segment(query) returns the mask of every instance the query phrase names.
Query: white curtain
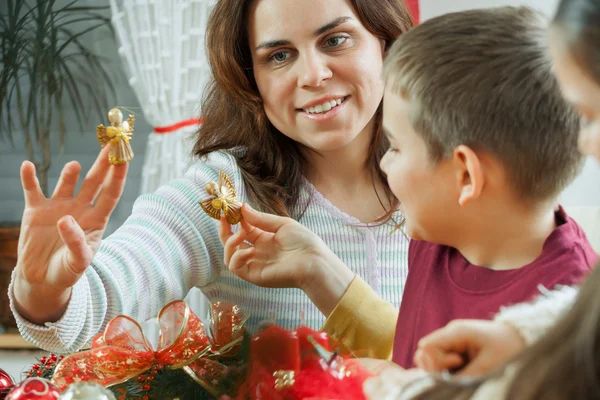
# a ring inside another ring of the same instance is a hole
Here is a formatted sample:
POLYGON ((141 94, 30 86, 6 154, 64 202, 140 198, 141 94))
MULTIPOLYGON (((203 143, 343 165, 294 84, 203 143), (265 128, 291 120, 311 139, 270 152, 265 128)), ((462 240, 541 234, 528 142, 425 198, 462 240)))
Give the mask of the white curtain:
MULTIPOLYGON (((170 127, 200 116, 199 100, 209 76, 209 71, 205 53, 204 38, 208 16, 216 0, 110 0, 113 24, 120 44, 119 53, 124 62, 129 81, 141 105, 145 119, 156 128, 170 127)), ((197 128, 196 123, 165 133, 152 132, 149 136, 142 174, 141 193, 152 192, 169 180, 182 176, 189 165, 194 140, 190 136, 197 128)))
MULTIPOLYGON (((142 173, 141 193, 153 192, 161 185, 172 179, 182 176, 190 163, 194 141, 191 135, 197 128, 197 119, 200 115, 200 97, 210 74, 205 53, 204 39, 208 16, 216 0, 110 0, 112 20, 120 46, 119 53, 124 63, 129 82, 141 104, 143 116, 155 129, 149 136, 142 173), (173 128, 179 125, 187 121, 187 126, 173 128), (159 133, 166 128, 169 132, 159 133)), ((192 290, 186 300, 201 319, 208 314, 208 302, 199 290, 192 290)))

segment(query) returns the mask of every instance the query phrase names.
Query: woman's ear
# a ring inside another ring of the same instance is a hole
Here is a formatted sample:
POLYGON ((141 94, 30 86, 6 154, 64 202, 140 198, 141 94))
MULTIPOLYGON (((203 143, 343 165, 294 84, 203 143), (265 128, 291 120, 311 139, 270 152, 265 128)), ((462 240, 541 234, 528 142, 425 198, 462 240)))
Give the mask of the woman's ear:
POLYGON ((453 160, 456 170, 456 182, 459 195, 458 201, 460 206, 464 206, 469 202, 478 198, 482 191, 484 184, 484 175, 481 161, 476 152, 469 147, 464 145, 459 145, 454 151, 453 156, 453 160))

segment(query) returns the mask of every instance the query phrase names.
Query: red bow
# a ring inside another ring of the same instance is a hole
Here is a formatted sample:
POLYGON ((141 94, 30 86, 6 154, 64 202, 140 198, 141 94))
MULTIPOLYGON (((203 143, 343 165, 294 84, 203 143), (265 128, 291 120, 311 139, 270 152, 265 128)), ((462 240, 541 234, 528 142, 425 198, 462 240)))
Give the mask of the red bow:
POLYGON ((173 369, 181 368, 213 395, 217 395, 216 386, 224 374, 226 367, 210 358, 216 356, 234 356, 243 336, 243 326, 248 316, 237 306, 230 303, 211 303, 211 331, 212 337, 208 337, 202 322, 183 301, 175 301, 168 304, 159 312, 158 319, 160 330, 158 349, 154 352, 137 321, 121 314, 109 322, 104 332, 95 337, 90 350, 79 352, 66 357, 59 363, 52 378, 52 382, 62 391, 71 384, 81 381, 90 381, 109 386, 124 382, 146 371, 156 365, 165 365, 173 369))

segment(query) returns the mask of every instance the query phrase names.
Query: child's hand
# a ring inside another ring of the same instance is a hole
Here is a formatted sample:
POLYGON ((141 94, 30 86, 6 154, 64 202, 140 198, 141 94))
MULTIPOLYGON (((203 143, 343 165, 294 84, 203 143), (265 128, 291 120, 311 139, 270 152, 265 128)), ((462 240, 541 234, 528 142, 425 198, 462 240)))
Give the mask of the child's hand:
POLYGON ((128 168, 127 164, 115 166, 108 163, 108 153, 110 146, 105 146, 87 175, 78 193, 73 195, 81 169, 78 162, 70 162, 65 165, 53 194, 50 198, 46 198, 40 188, 34 165, 26 160, 21 167, 21 177, 25 200, 25 209, 23 214, 18 249, 14 294, 18 310, 26 319, 38 324, 58 320, 66 309, 72 286, 76 283, 91 262, 99 246, 109 218, 122 194, 128 168))
POLYGON ((525 347, 525 342, 516 330, 508 324, 493 321, 479 320, 454 320, 444 327, 419 340, 418 348, 415 354, 415 363, 418 367, 431 372, 438 372, 446 370, 460 369, 456 375, 475 376, 484 374, 503 364, 525 347))
POLYGON ((239 231, 233 235, 227 221, 222 217, 219 233, 221 241, 224 245, 224 261, 230 270, 241 278, 261 287, 286 287, 302 289, 326 316, 331 311, 345 292, 354 277, 354 273, 345 266, 315 233, 293 219, 259 212, 244 204, 242 208, 243 217, 239 231))
POLYGON ((418 369, 412 369, 406 370, 390 361, 375 359, 356 359, 361 365, 378 376, 365 380, 363 388, 365 394, 368 399, 376 400, 397 399, 407 386, 415 381, 429 375, 425 371, 418 369))

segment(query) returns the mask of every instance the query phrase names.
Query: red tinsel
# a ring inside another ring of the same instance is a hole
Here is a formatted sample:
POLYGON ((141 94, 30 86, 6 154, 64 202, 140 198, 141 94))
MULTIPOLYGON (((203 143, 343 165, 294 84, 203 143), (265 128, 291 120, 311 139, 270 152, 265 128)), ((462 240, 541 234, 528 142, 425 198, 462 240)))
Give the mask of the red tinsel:
POLYGON ((330 352, 328 334, 302 327, 293 332, 275 326, 271 326, 252 338, 250 348, 249 371, 245 381, 239 389, 235 400, 294 400, 298 399, 325 400, 365 400, 362 388, 364 381, 372 374, 361 367, 358 363, 330 352))

